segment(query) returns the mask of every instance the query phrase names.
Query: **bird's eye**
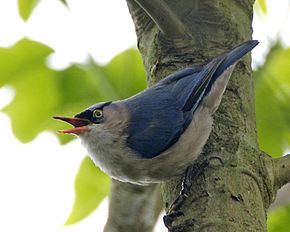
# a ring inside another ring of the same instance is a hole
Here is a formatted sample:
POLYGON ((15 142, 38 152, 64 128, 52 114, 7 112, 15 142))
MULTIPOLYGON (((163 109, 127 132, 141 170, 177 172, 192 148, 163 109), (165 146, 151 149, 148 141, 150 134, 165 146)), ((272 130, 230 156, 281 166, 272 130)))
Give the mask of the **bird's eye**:
POLYGON ((98 109, 97 109, 93 111, 93 116, 94 118, 99 119, 103 117, 103 113, 102 110, 98 109))

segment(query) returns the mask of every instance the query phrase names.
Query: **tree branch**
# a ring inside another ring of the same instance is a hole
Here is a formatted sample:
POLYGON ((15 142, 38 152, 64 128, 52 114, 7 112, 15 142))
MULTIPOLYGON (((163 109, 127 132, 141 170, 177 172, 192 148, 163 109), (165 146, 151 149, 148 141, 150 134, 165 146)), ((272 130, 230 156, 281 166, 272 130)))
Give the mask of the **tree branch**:
POLYGON ((278 190, 277 195, 275 201, 271 205, 269 209, 269 211, 274 210, 279 208, 290 204, 290 197, 289 199, 290 193, 290 183, 289 183, 285 185, 280 189, 278 190))
POLYGON ((279 158, 273 159, 273 167, 274 181, 274 185, 276 189, 277 190, 281 188, 284 185, 290 182, 290 154, 287 155, 279 158))
POLYGON ((190 35, 184 24, 175 12, 171 10, 167 3, 166 3, 162 0, 135 0, 139 5, 150 17, 153 20, 160 30, 164 34, 172 39, 181 38, 185 38, 189 36, 191 36, 190 35))
POLYGON ((138 231, 147 232, 151 232, 155 224, 160 213, 163 208, 161 198, 160 189, 158 185, 141 186, 132 184, 124 183, 114 180, 112 180, 110 197, 109 216, 105 227, 104 232, 134 232, 138 231))

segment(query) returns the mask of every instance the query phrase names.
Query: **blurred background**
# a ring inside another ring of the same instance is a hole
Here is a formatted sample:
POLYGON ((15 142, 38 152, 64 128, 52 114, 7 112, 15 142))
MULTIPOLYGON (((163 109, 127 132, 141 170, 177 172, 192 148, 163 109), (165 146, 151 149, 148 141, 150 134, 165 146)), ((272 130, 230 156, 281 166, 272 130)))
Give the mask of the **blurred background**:
MULTIPOLYGON (((12 232, 17 231, 46 232, 102 231, 107 215, 107 196, 109 189, 109 178, 92 165, 79 141, 68 135, 58 136, 56 131, 64 128, 63 124, 52 120, 52 116, 57 115, 71 116, 95 102, 125 98, 138 92, 146 87, 146 78, 140 56, 136 48, 136 37, 133 24, 125 0, 120 1, 110 0, 103 1, 87 0, 0 0, 0 224, 0 231, 12 232)), ((253 38, 259 40, 260 44, 252 53, 256 94, 257 121, 259 141, 262 150, 275 157, 286 154, 290 144, 290 0, 256 0, 253 27, 253 38)), ((269 231, 290 231, 290 191, 285 188, 269 214, 269 231)), ((160 220, 155 231, 166 231, 160 220)))

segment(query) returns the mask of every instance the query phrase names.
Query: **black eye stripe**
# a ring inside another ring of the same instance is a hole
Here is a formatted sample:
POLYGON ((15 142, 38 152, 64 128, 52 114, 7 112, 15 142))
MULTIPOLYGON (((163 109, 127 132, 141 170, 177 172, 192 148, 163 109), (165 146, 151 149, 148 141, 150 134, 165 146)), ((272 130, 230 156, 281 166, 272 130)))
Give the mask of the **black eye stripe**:
POLYGON ((74 116, 74 117, 79 118, 90 119, 91 115, 91 111, 89 110, 85 110, 85 111, 74 116))
POLYGON ((104 103, 99 103, 93 106, 88 108, 84 111, 74 116, 74 117, 79 118, 87 119, 93 123, 99 124, 100 123, 103 121, 103 108, 106 106, 110 105, 113 102, 106 102, 104 103), (98 111, 96 110, 100 111, 100 112, 101 115, 97 114, 95 118, 94 114, 96 113, 93 113, 98 111))
POLYGON ((100 110, 101 109, 102 109, 106 106, 110 105, 112 102, 113 101, 110 101, 105 103, 101 106, 100 110))

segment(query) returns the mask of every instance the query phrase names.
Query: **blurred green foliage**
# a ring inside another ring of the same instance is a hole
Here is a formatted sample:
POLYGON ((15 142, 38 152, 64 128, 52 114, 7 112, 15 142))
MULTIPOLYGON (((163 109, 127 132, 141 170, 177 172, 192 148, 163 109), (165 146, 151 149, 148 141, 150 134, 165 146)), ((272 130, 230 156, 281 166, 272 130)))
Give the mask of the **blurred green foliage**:
MULTIPOLYGON (((56 134, 56 131, 62 129, 68 125, 52 120, 52 116, 59 115, 64 115, 71 116, 81 111, 85 108, 97 102, 120 99, 126 98, 139 92, 146 87, 146 78, 144 69, 139 52, 134 49, 127 50, 113 58, 106 66, 99 66, 90 59, 84 64, 75 64, 64 70, 59 71, 53 70, 47 66, 46 61, 48 56, 53 52, 52 49, 44 45, 27 39, 23 39, 10 48, 0 48, 0 87, 10 85, 15 91, 15 96, 11 103, 1 110, 11 117, 12 126, 15 136, 23 142, 28 142, 35 138, 39 133, 45 130, 50 130, 56 134)), ((108 178, 97 169, 89 159, 85 158, 78 172, 75 183, 76 189, 76 196, 73 210, 66 223, 69 224, 76 222, 86 216, 95 209, 103 198, 108 192, 108 178)), ((57 135, 61 142, 64 143, 74 138, 69 135, 57 135)))
MULTIPOLYGON (((18 0, 18 9, 20 17, 24 20, 28 20, 31 14, 37 5, 41 0, 18 0)), ((61 2, 66 6, 68 6, 66 0, 58 0, 61 2)))
POLYGON ((272 212, 268 215, 268 222, 267 220, 268 228, 268 232, 286 232, 290 231, 290 204, 289 206, 277 209, 272 212))
POLYGON ((272 156, 281 156, 284 152, 286 148, 290 146, 290 67, 290 49, 284 49, 278 42, 270 51, 264 65, 254 72, 255 87, 256 93, 256 109, 257 119, 258 139, 261 149, 263 150, 272 156))
POLYGON ((260 8, 262 13, 266 14, 267 12, 267 7, 266 0, 257 0, 256 3, 259 8, 260 8))
POLYGON ((36 6, 38 4, 39 0, 18 0, 18 7, 19 13, 20 15, 23 20, 27 20, 30 16, 33 10, 36 6))
MULTIPOLYGON (((142 90, 146 87, 146 81, 143 67, 139 53, 135 49, 130 49, 117 56, 108 64, 102 67, 90 60, 85 64, 75 64, 64 70, 58 71, 50 69, 46 63, 46 59, 53 51, 48 47, 39 43, 25 39, 23 39, 12 47, 8 48, 0 48, 0 61, 1 65, 0 70, 0 86, 9 85, 13 87, 16 93, 15 97, 11 103, 3 109, 11 118, 13 130, 17 138, 23 142, 29 142, 39 133, 44 130, 49 130, 54 132, 65 126, 50 119, 56 115, 72 115, 97 102, 126 98, 142 90)), ((59 136, 62 142, 67 142, 72 136, 59 136)))
POLYGON ((95 210, 100 203, 104 197, 108 195, 109 191, 110 180, 108 176, 99 170, 91 161, 89 157, 86 157, 82 162, 79 170, 75 180, 75 190, 76 196, 72 211, 69 217, 65 223, 65 225, 69 225, 79 221, 95 210))

